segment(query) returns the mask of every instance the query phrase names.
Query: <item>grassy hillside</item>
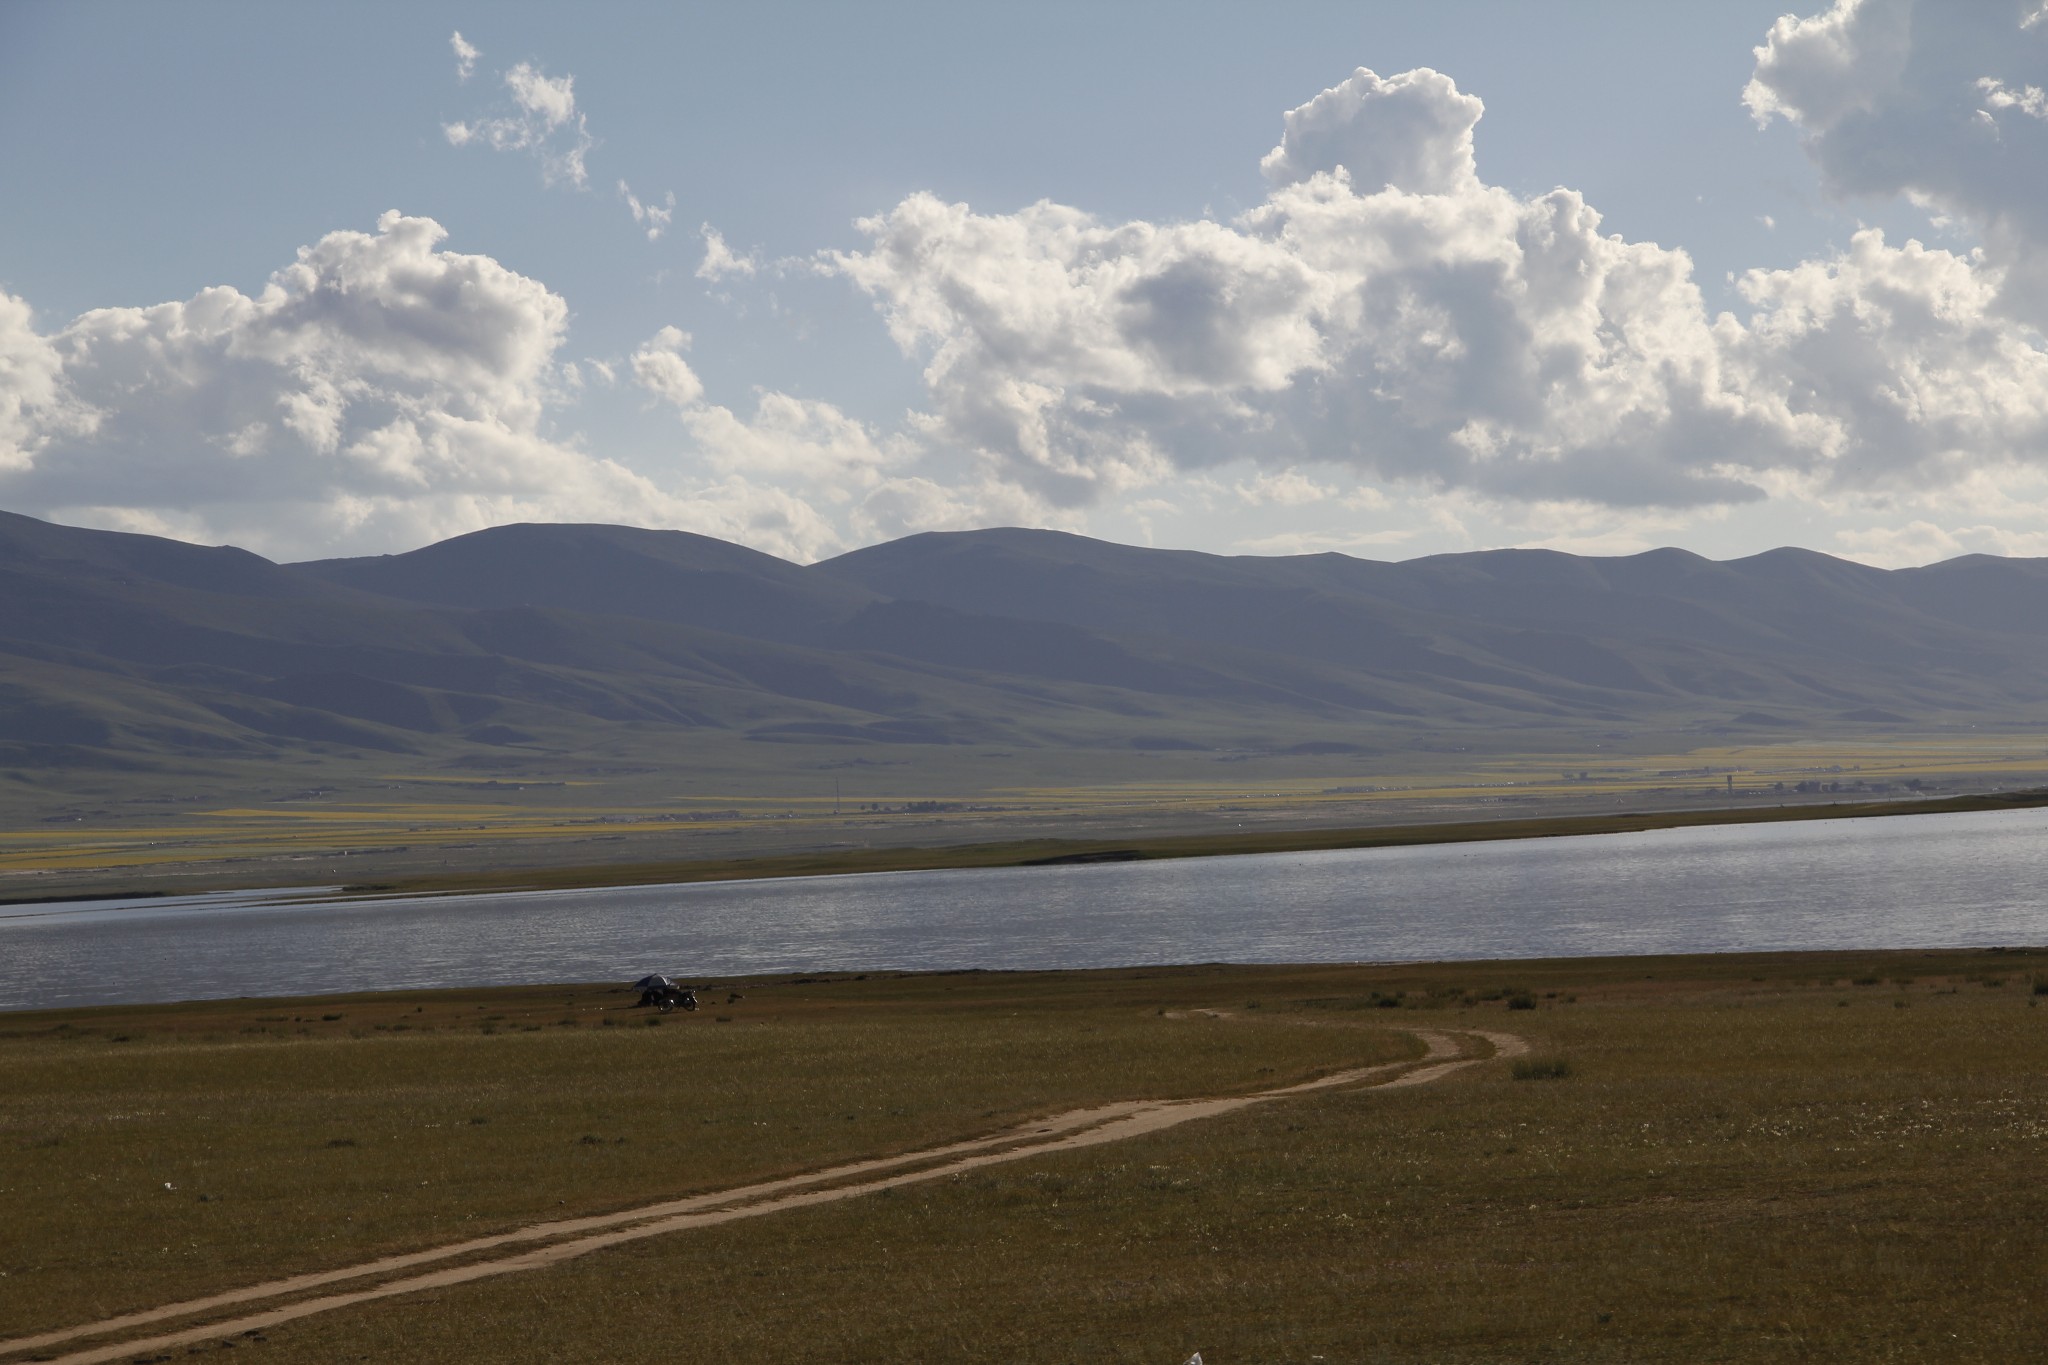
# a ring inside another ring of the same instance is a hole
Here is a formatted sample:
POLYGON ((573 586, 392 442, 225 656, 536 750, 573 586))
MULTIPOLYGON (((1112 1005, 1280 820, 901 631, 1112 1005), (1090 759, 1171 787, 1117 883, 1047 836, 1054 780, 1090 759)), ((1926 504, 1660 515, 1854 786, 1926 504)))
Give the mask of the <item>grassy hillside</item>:
POLYGON ((67 528, 0 513, 0 878, 90 867, 211 860, 205 875, 233 879, 310 870, 236 863, 288 847, 338 873, 344 852, 379 863, 365 875, 428 873, 463 858, 453 834, 527 830, 524 861, 614 861, 591 841, 629 839, 648 861, 918 843, 1209 834, 1252 820, 1310 826, 1487 817, 1502 803, 1535 801, 1558 815, 1653 808, 1702 799, 1776 800, 1916 784, 1946 792, 2038 784, 2048 769, 2048 575, 2041 562, 1979 558, 1891 573, 1791 550, 1720 565, 1672 550, 1612 560, 1518 551, 1379 563, 1332 555, 1262 558, 1145 550, 1033 530, 918 536, 807 567, 689 534, 598 526, 504 526, 398 556, 293 565, 155 538, 67 528))
POLYGON ((1720 565, 1670 550, 1614 561, 1515 551, 1384 564, 1327 555, 1262 560, 1134 549, 1045 532, 997 531, 913 537, 806 568, 698 536, 602 526, 511 526, 400 555, 279 567, 241 552, 59 526, 0 517, 0 760, 26 767, 314 752, 317 746, 450 757, 490 746, 557 755, 602 744, 607 730, 634 723, 749 737, 767 744, 1119 746, 1158 749, 1414 748, 1453 733, 1520 736, 1522 749, 1579 749, 1595 726, 1765 730, 2048 721, 2048 576, 2037 562, 1983 559, 1894 574, 1791 550, 1720 565))

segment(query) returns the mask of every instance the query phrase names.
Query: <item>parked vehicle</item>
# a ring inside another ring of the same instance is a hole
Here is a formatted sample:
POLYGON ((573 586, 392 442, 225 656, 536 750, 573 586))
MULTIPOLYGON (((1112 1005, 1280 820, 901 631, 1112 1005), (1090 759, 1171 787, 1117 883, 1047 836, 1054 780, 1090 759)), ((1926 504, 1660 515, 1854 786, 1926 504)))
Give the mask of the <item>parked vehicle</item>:
POLYGON ((664 975, 648 975, 632 984, 642 993, 634 1008, 652 1007, 665 1014, 679 1008, 689 1012, 698 1009, 698 1002, 693 988, 679 984, 664 975))

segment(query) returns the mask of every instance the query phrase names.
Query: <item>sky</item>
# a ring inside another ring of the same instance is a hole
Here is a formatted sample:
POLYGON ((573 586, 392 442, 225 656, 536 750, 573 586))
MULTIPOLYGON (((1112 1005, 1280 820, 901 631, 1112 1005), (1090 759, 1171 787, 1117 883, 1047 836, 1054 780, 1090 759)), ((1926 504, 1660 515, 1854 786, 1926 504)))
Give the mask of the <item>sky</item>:
POLYGON ((1040 525, 1131 543, 1239 554, 1343 553, 1382 559, 1518 545, 1617 555, 1668 544, 1727 559, 1791 543, 1890 567, 1973 553, 2048 554, 2048 24, 2039 0, 1694 5, 1481 3, 885 5, 64 3, 0 3, 0 508, 61 522, 241 545, 280 560, 393 552, 509 521, 594 521, 689 529, 806 562, 917 531, 1040 525))

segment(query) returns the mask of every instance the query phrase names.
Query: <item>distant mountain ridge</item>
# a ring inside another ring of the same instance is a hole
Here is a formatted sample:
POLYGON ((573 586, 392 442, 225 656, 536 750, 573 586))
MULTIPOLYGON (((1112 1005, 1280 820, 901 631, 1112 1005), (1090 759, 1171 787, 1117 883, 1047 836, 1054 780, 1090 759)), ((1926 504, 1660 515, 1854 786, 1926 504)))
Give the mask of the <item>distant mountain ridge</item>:
POLYGON ((505 525, 392 556, 276 564, 244 551, 61 526, 0 512, 0 761, 23 766, 154 762, 179 754, 263 754, 303 749, 457 753, 473 748, 572 752, 594 726, 714 734, 782 744, 1273 745, 1328 751, 1391 743, 1422 732, 1646 723, 1733 727, 1956 723, 2048 715, 2048 560, 1974 557, 1890 572, 1793 548, 1721 563, 1671 548, 1611 559, 1512 549, 1386 563, 1330 554, 1260 558, 1134 548, 1056 532, 1007 529, 915 535, 805 567, 700 535, 599 525, 505 525))
POLYGON ((771 639, 801 640, 879 598, 867 590, 808 573, 805 569, 749 548, 690 533, 611 526, 517 524, 460 536, 403 554, 306 562, 289 566, 292 572, 337 585, 420 604, 483 609, 534 607, 627 616, 771 639))

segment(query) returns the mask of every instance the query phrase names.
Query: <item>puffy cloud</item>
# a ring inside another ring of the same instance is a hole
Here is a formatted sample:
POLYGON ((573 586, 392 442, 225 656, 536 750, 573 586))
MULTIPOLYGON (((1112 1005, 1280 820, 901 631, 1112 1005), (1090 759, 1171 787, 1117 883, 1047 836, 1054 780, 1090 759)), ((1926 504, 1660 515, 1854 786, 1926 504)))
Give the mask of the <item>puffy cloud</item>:
POLYGON ((473 73, 476 62, 480 54, 478 49, 463 38, 459 31, 451 32, 450 45, 457 62, 457 80, 465 83, 473 73))
POLYGON ((617 183, 618 193, 625 199, 635 222, 644 226, 649 242, 658 240, 666 231, 672 222, 676 200, 672 190, 666 194, 665 206, 651 203, 643 203, 631 190, 626 180, 620 179, 617 183))
POLYGON ((1385 79, 1361 66, 1352 77, 1286 114, 1283 139, 1260 163, 1266 177, 1275 184, 1291 184, 1343 168, 1354 186, 1367 190, 1390 187, 1420 194, 1450 194, 1476 181, 1472 130, 1485 110, 1481 99, 1459 91, 1450 77, 1424 67, 1385 79))
POLYGON ((714 469, 803 480, 806 486, 826 488, 828 498, 834 486, 872 484, 877 471, 905 462, 914 453, 907 441, 881 439, 864 424, 828 402, 808 400, 771 390, 758 393, 753 417, 744 420, 726 407, 702 404, 686 408, 680 416, 703 458, 714 469))
POLYGON ((203 541, 231 541, 283 559, 400 549, 508 520, 583 520, 680 527, 803 560, 903 529, 1045 520, 1028 494, 937 460, 912 434, 880 432, 829 403, 765 390, 743 411, 711 403, 686 357, 692 338, 674 326, 657 331, 618 367, 594 357, 561 358, 569 308, 546 286, 487 257, 449 251, 439 224, 389 213, 369 232, 334 232, 303 249, 255 295, 217 286, 178 303, 96 310, 44 335, 21 300, 0 294, 0 505, 61 520, 203 541), (656 456, 669 471, 660 481, 553 436, 552 408, 623 377, 675 409, 681 424, 677 446, 656 456))
MULTIPOLYGON (((1473 153, 1482 104, 1438 72, 1357 73, 1285 115, 1261 202, 1231 221, 1112 221, 1051 201, 994 213, 916 193, 860 224, 866 245, 809 263, 863 291, 925 380, 918 413, 877 426, 832 403, 764 388, 739 405, 710 402, 684 331, 666 326, 622 358, 562 360, 565 301, 488 258, 447 252, 436 224, 387 214, 374 234, 335 233, 306 248, 255 297, 224 287, 156 307, 100 310, 44 335, 21 302, 0 294, 0 498, 27 511, 296 553, 393 548, 508 518, 575 518, 681 526, 806 559, 885 535, 1001 522, 1086 528, 1093 517, 1205 527, 1247 549, 1534 543, 1618 550, 1711 526, 1736 504, 1780 503, 1776 525, 1879 523, 1839 545, 1871 559, 2026 545, 2048 496, 2048 257, 2040 249, 2048 113, 2036 44, 2048 33, 2017 6, 1930 9, 1904 0, 1865 0, 1772 28, 1745 98, 1757 118, 1795 123, 1832 193, 1904 195, 1981 239, 1953 251, 1863 231, 1838 254, 1740 277, 1738 313, 1709 313, 1685 252, 1616 237, 1575 191, 1522 195, 1480 180, 1473 153), (551 411, 627 379, 679 420, 661 484, 556 436, 551 411)), ((581 184, 590 140, 572 83, 523 64, 505 73, 506 107, 448 135, 538 156, 555 180, 581 184)), ((715 284, 800 266, 738 253, 707 222, 697 277, 715 284)), ((673 208, 643 202, 622 179, 617 191, 651 240, 671 227, 673 208)))
POLYGON ((758 389, 750 414, 705 400, 703 386, 682 357, 691 338, 669 325, 636 349, 631 358, 634 381, 649 394, 674 406, 694 461, 712 476, 687 493, 696 517, 716 517, 727 530, 710 530, 797 559, 814 559, 859 544, 921 530, 960 529, 1000 522, 1080 528, 1081 520, 1048 507, 1028 491, 952 460, 923 443, 916 429, 884 433, 829 402, 758 389))
POLYGON ((695 487, 670 501, 659 524, 747 545, 798 562, 811 562, 848 548, 841 529, 808 500, 787 489, 734 474, 695 487))
POLYGON ((1812 18, 1781 17, 1757 51, 1757 66, 1743 98, 1760 123, 1782 117, 1800 129, 1826 189, 1837 196, 1902 196, 1971 225, 1981 234, 1988 264, 2005 272, 2000 305, 2039 326, 2048 324, 2048 109, 2035 79, 2048 63, 2048 31, 2034 5, 2017 0, 1935 5, 1919 0, 1838 0, 1832 9, 1812 18))
POLYGON ((27 468, 48 437, 49 428, 91 429, 91 415, 70 402, 62 384, 62 359, 55 347, 35 330, 31 311, 26 303, 0 291, 0 473, 27 468))
POLYGON ((2040 88, 2024 79, 2048 66, 2048 32, 2036 7, 2014 0, 1938 7, 1911 0, 1841 0, 1818 17, 1780 19, 1771 29, 1743 98, 1760 123, 1781 117, 1799 128, 1825 188, 1839 196, 1902 196, 1949 221, 1976 229, 1982 245, 1966 253, 1931 250, 1914 241, 1893 249, 1875 232, 1860 233, 1840 258, 1747 277, 1742 292, 1760 310, 1750 329, 1757 362, 1823 427, 1832 488, 1959 482, 1976 470, 2048 458, 2048 365, 2041 333, 2048 320, 2048 109, 2040 88))
POLYGON ((639 385, 658 397, 681 408, 695 404, 704 395, 702 382, 682 357, 692 341, 689 335, 672 326, 665 326, 633 354, 630 362, 635 380, 639 385))
POLYGON ((1912 2, 1892 0, 1864 3, 1849 0, 1816 17, 1782 16, 1774 23, 1764 44, 1755 49, 1758 64, 1742 98, 1760 125, 1780 115, 1821 136, 1900 101, 1912 52, 1912 2))
POLYGON ((1827 490, 1955 482, 1976 467, 2048 458, 2048 359, 2037 334, 2002 317, 1995 307, 2000 275, 1980 258, 1931 249, 1912 241, 1893 249, 1876 229, 1859 232, 1843 255, 1779 271, 1750 273, 1740 287, 1759 311, 1739 343, 1762 384, 1770 384, 1807 420, 1813 449, 1823 457, 1827 490))
POLYGON ((1317 281, 1279 244, 1210 223, 1103 225, 1075 209, 1040 203, 1011 216, 986 216, 920 193, 862 226, 875 241, 869 253, 833 256, 828 263, 874 296, 901 347, 929 357, 926 377, 937 405, 932 434, 990 455, 1013 478, 1060 505, 1079 506, 1106 492, 1162 478, 1172 467, 1157 439, 1173 427, 1188 436, 1213 422, 1219 435, 1251 413, 1239 394, 1278 390, 1321 352, 1311 312, 1317 281))
MULTIPOLYGON (((1683 254, 1603 236, 1597 214, 1567 190, 1529 200, 1468 180, 1443 193, 1357 192, 1343 165, 1286 185, 1235 223, 1103 223, 1078 210, 1041 202, 1011 215, 985 215, 920 194, 862 225, 874 246, 828 262, 874 297, 899 345, 926 358, 936 435, 987 454, 1015 481, 1066 507, 1244 454, 1281 467, 1320 460, 1390 477, 1483 487, 1507 496, 1578 496, 1643 504, 1755 497, 1739 466, 1784 452, 1784 413, 1747 393, 1728 366, 1683 254)), ((1456 104, 1456 91, 1436 77, 1424 87, 1456 104)))
MULTIPOLYGON (((1365 69, 1286 115, 1283 139, 1263 163, 1273 190, 1234 222, 1109 222, 1049 201, 995 215, 919 193, 861 224, 869 248, 820 259, 871 296, 899 347, 922 361, 930 404, 920 429, 927 442, 974 452, 995 475, 1056 507, 1085 508, 1113 494, 1242 459, 1268 471, 1237 490, 1257 504, 1319 467, 1341 467, 1350 481, 1398 482, 1524 505, 1695 508, 1941 483, 1978 466, 2048 457, 2048 376, 2040 336, 2002 307, 2012 273, 1991 251, 1958 254, 1863 233, 1838 257, 1744 278, 1748 316, 1709 315, 1685 252, 1611 236, 1582 196, 1565 188, 1525 198, 1479 180, 1472 134, 1483 107, 1434 70, 1383 77, 1365 69)), ((1783 20, 1760 55, 1751 108, 1834 130, 1891 103, 1924 64, 1910 6, 1871 0, 1810 21, 1783 20)), ((1960 86, 1981 102, 1975 75, 1960 86)), ((2017 10, 1999 33, 2019 33, 2017 10)))
POLYGON ((512 98, 514 111, 475 120, 443 124, 443 135, 452 146, 460 147, 479 142, 501 151, 530 153, 539 160, 545 182, 587 188, 586 154, 595 146, 584 115, 576 109, 573 76, 548 77, 528 62, 517 63, 501 77, 512 98))
POLYGON ((521 110, 539 120, 545 130, 552 131, 563 126, 576 116, 572 76, 548 78, 530 64, 522 62, 507 71, 503 79, 521 110))
POLYGON ((621 465, 590 456, 547 435, 545 410, 568 312, 561 297, 487 257, 446 251, 439 224, 385 214, 374 233, 334 232, 305 248, 253 298, 228 287, 209 287, 185 302, 91 311, 49 336, 37 336, 18 302, 0 296, 0 495, 10 507, 64 519, 233 541, 288 558, 354 548, 391 549, 505 520, 551 518, 680 524, 705 512, 621 465))

